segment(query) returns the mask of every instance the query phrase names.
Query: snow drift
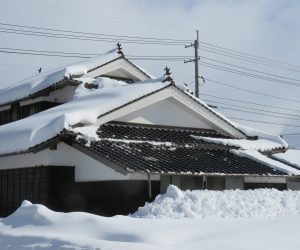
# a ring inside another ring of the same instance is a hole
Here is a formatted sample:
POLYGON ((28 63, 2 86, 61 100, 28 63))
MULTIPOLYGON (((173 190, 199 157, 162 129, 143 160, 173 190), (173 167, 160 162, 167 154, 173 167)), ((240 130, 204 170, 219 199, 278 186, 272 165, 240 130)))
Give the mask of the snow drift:
MULTIPOLYGON (((42 205, 35 204, 25 201, 13 214, 6 218, 0 220, 0 248, 13 250, 28 249, 101 249, 144 250, 153 249, 162 250, 177 250, 181 249, 198 250, 200 246, 204 249, 217 250, 221 249, 228 250, 239 250, 282 249, 288 250, 299 249, 298 232, 300 221, 300 215, 271 218, 252 218, 251 220, 243 218, 227 219, 214 218, 198 219, 143 219, 124 216, 117 216, 108 218, 81 212, 63 213, 55 212, 42 205)), ((281 197, 281 201, 291 205, 298 202, 298 192, 274 192, 274 190, 261 190, 257 192, 265 195, 269 198, 276 194, 283 194, 286 198, 281 197)), ((180 192, 175 187, 170 187, 166 195, 175 202, 186 198, 188 192, 180 192)), ((278 197, 269 209, 271 212, 276 210, 278 197)), ((237 206, 244 207, 241 203, 241 199, 236 199, 237 206)), ((164 213, 166 217, 171 217, 175 213, 169 210, 170 214, 164 213)), ((205 206, 201 208, 207 211, 212 207, 205 206)), ((210 191, 214 202, 213 193, 219 192, 210 191)), ((228 192, 224 192, 224 196, 229 197, 228 192)), ((244 199, 245 203, 246 203, 252 199, 244 199)), ((242 191, 236 191, 237 195, 242 191)), ((258 209, 258 204, 255 209, 258 209)))
POLYGON ((275 217, 285 215, 300 215, 300 191, 279 191, 275 189, 238 190, 212 191, 206 190, 182 191, 175 186, 170 185, 165 194, 159 195, 156 198, 152 203, 147 203, 131 216, 141 218, 236 218, 275 217))

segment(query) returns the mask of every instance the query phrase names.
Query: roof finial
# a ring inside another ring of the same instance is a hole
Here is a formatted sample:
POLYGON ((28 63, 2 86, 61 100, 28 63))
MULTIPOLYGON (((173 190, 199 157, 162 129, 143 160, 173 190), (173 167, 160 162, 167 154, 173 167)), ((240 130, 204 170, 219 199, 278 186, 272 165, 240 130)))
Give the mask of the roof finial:
POLYGON ((164 74, 165 78, 163 82, 168 81, 174 85, 175 85, 175 83, 172 77, 171 78, 171 73, 170 68, 166 66, 164 70, 165 70, 165 76, 164 74))
POLYGON ((118 51, 117 53, 123 55, 124 55, 122 49, 120 42, 119 42, 116 44, 118 51))
POLYGON ((169 68, 166 66, 164 70, 165 70, 165 74, 166 76, 170 76, 171 75, 170 68, 169 68))

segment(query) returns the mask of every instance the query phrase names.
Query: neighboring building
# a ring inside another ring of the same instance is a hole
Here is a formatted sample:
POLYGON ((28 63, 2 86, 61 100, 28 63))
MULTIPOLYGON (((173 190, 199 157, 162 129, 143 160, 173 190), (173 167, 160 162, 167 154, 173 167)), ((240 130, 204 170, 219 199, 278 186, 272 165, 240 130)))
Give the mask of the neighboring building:
POLYGON ((39 75, 0 91, 1 118, 0 135, 1 142, 0 149, 0 216, 5 216, 15 210, 25 198, 35 203, 42 203, 55 210, 68 211, 80 210, 106 215, 125 214, 133 211, 166 189, 167 185, 173 184, 183 189, 245 189, 261 187, 272 187, 280 189, 298 189, 300 185, 300 166, 285 158, 288 146, 280 137, 267 135, 261 132, 245 128, 230 121, 193 96, 182 86, 176 85, 168 72, 163 77, 155 79, 127 59, 123 54, 120 47, 97 58, 39 75))

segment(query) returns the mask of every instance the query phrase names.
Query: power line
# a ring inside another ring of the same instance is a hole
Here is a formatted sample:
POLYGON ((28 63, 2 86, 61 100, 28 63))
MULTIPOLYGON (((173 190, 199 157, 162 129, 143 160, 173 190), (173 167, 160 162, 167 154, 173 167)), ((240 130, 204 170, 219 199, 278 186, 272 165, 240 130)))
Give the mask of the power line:
POLYGON ((225 83, 209 79, 210 78, 205 78, 206 81, 209 81, 214 83, 217 84, 225 86, 236 89, 244 91, 251 93, 256 94, 273 98, 278 99, 284 100, 286 101, 295 102, 299 103, 300 101, 298 100, 291 99, 287 98, 285 98, 278 96, 271 95, 257 91, 252 90, 235 86, 225 83))
POLYGON ((104 54, 88 53, 72 52, 55 51, 42 50, 26 49, 4 47, 0 47, 1 50, 10 50, 32 52, 46 53, 63 54, 74 55, 91 56, 95 56, 102 55, 104 54))
POLYGON ((210 58, 201 56, 201 58, 211 61, 223 64, 234 67, 241 69, 242 69, 258 73, 268 75, 279 78, 281 78, 294 81, 300 81, 299 79, 296 79, 282 76, 274 74, 264 72, 253 69, 246 67, 244 67, 228 63, 227 63, 223 61, 217 60, 210 58))
MULTIPOLYGON (((188 39, 184 40, 184 39, 149 37, 137 36, 119 35, 100 33, 87 32, 71 30, 57 29, 34 26, 20 25, 1 22, 0 21, 0 25, 5 26, 21 28, 24 30, 11 29, 9 30, 29 32, 23 29, 31 29, 30 33, 31 32, 37 32, 33 30, 51 31, 65 33, 75 34, 84 35, 89 35, 94 37, 97 36, 98 38, 102 36, 104 37, 118 39, 139 39, 143 41, 147 40, 154 42, 175 42, 186 43, 192 41, 188 39)), ((293 66, 300 68, 300 66, 276 60, 263 57, 240 51, 229 49, 224 47, 209 43, 201 41, 199 40, 200 46, 211 49, 223 52, 224 53, 232 53, 230 54, 241 56, 266 62, 268 62, 293 66)), ((65 34, 63 35, 69 35, 65 34)))
POLYGON ((225 100, 241 103, 249 104, 258 106, 263 107, 268 107, 276 109, 286 110, 296 112, 300 112, 300 110, 292 109, 284 107, 275 106, 259 103, 257 103, 246 101, 230 98, 222 97, 214 95, 206 94, 201 94, 201 96, 206 96, 215 98, 225 100))
MULTIPOLYGON (((14 51, 11 49, 5 49, 0 48, 0 53, 16 54, 25 55, 32 55, 43 56, 62 57, 81 58, 91 58, 91 56, 98 56, 102 54, 85 54, 79 53, 75 54, 62 52, 55 52, 40 50, 42 51, 34 50, 26 50, 22 49, 14 51)), ((150 60, 167 61, 178 61, 182 62, 184 58, 180 57, 176 58, 177 57, 167 58, 143 58, 132 56, 127 56, 128 59, 135 60, 147 60, 152 61, 150 60)))
POLYGON ((225 109, 239 112, 248 113, 259 115, 271 117, 286 119, 291 120, 298 120, 299 122, 300 118, 292 118, 280 116, 268 114, 265 114, 257 112, 247 110, 243 110, 234 108, 230 108, 221 106, 218 107, 222 107, 220 108, 225 109))
POLYGON ((299 70, 291 68, 281 66, 281 65, 274 64, 272 63, 262 62, 254 59, 241 56, 236 56, 233 54, 227 54, 227 52, 222 53, 212 50, 207 49, 204 47, 203 49, 200 44, 201 50, 202 51, 208 52, 210 53, 227 57, 252 63, 269 67, 279 69, 283 69, 289 71, 296 72, 300 72, 300 68, 299 70))
POLYGON ((300 68, 300 65, 298 65, 292 64, 277 60, 271 59, 264 57, 255 55, 248 53, 243 52, 241 51, 230 49, 224 47, 209 43, 200 41, 200 43, 207 45, 211 47, 217 48, 222 50, 229 51, 234 53, 239 54, 250 57, 265 61, 270 61, 276 63, 283 64, 291 66, 297 66, 295 67, 300 68))
MULTIPOLYGON (((50 54, 54 54, 58 56, 62 56, 59 54, 66 55, 69 57, 88 58, 92 56, 96 56, 98 54, 88 53, 69 52, 55 51, 42 50, 22 49, 16 49, 10 48, 4 47, 6 48, 0 48, 2 53, 12 53, 11 51, 13 50, 25 52, 31 52, 27 54, 34 55, 32 54, 41 55, 50 54), (9 50, 9 52, 3 51, 4 50, 9 50)), ((189 58, 189 56, 182 56, 184 55, 176 56, 163 56, 165 55, 159 56, 155 55, 149 56, 148 55, 144 56, 139 56, 129 55, 128 58, 134 60, 154 60, 175 61, 179 61, 185 58, 189 58)), ((242 67, 235 65, 229 64, 225 62, 217 60, 207 57, 202 57, 202 58, 213 61, 225 64, 231 65, 235 67, 242 68, 248 70, 254 71, 259 73, 273 76, 296 81, 300 81, 300 80, 272 74, 260 71, 258 71, 244 67, 242 67)), ((279 79, 271 79, 275 81, 279 79)), ((22 54, 24 53, 20 53, 18 54, 22 54)))
MULTIPOLYGON (((5 48, 0 48, 0 53, 23 54, 35 55, 48 56, 67 57, 84 58, 88 58, 92 56, 97 54, 88 53, 90 54, 85 53, 71 52, 51 51, 43 50, 33 50, 5 48), (11 51, 13 50, 19 50, 17 51, 11 51), (75 54, 73 56, 73 53, 77 53, 75 54)), ((292 99, 275 96, 260 92, 248 89, 235 86, 225 83, 217 81, 207 78, 206 80, 214 83, 233 88, 240 90, 246 91, 252 93, 266 96, 279 99, 295 102, 299 102, 298 100, 294 100, 292 99)), ((168 56, 170 57, 165 59, 166 60, 181 60, 181 58, 185 58, 186 57, 181 55, 179 56, 168 56)), ((158 58, 161 57, 165 57, 163 56, 151 56, 155 59, 163 59, 165 58, 158 58)), ((141 56, 129 56, 133 59, 137 58, 141 58, 141 56)), ((282 107, 278 107, 276 108, 280 108, 282 107)), ((297 110, 292 110, 295 111, 297 110)))
POLYGON ((294 86, 300 86, 300 84, 288 81, 277 79, 269 77, 263 76, 258 75, 247 72, 242 71, 229 68, 222 66, 221 66, 214 64, 203 62, 199 61, 201 65, 206 67, 215 69, 219 70, 236 74, 246 76, 253 78, 269 81, 270 82, 282 84, 294 86))
MULTIPOLYGON (((290 114, 285 113, 281 112, 272 111, 263 109, 260 109, 248 107, 238 105, 230 104, 222 102, 220 102, 212 100, 202 99, 203 100, 207 102, 213 103, 214 104, 215 104, 219 105, 217 104, 225 105, 231 107, 244 108, 242 109, 253 110, 267 113, 271 113, 276 114, 289 116, 294 117, 299 117, 300 119, 300 115, 290 114)), ((222 105, 221 107, 223 107, 222 105)))
MULTIPOLYGON (((1 28, 3 32, 19 34, 26 35, 31 35, 53 37, 60 38, 73 39, 99 41, 109 42, 114 41, 114 42, 122 40, 122 42, 127 43, 159 44, 160 45, 182 45, 192 40, 189 40, 170 38, 148 37, 138 36, 118 35, 101 33, 86 32, 80 31, 59 29, 47 28, 43 27, 22 25, 0 22, 0 25, 8 27, 22 28, 20 29, 11 29, 1 28), (57 33, 49 33, 49 31, 55 32, 57 33), (88 37, 81 36, 83 35, 88 35, 88 37), (46 33, 40 31, 47 31, 46 33)), ((277 60, 267 58, 236 50, 229 49, 221 46, 209 43, 203 41, 199 41, 201 47, 206 48, 240 57, 246 58, 252 60, 260 61, 266 64, 280 64, 280 66, 293 66, 300 70, 300 66, 289 63, 284 62, 277 60)))
POLYGON ((32 29, 43 30, 59 32, 71 33, 76 34, 80 34, 98 36, 112 37, 119 38, 129 38, 134 39, 151 40, 160 41, 175 42, 179 42, 186 43, 192 41, 190 40, 183 40, 171 38, 167 38, 147 37, 137 36, 117 35, 100 33, 84 32, 80 31, 68 30, 59 29, 47 28, 32 26, 21 25, 4 23, 0 22, 0 25, 6 26, 23 28, 32 29))
POLYGON ((52 34, 50 33, 46 34, 34 32, 14 31, 6 31, 0 28, 0 32, 3 33, 33 36, 40 37, 45 37, 56 38, 72 40, 90 41, 97 42, 119 42, 133 44, 154 45, 176 46, 181 46, 184 44, 178 43, 170 43, 156 42, 152 42, 136 40, 129 40, 121 39, 123 40, 117 39, 100 38, 86 37, 82 37, 71 35, 73 36, 61 34, 52 34))
POLYGON ((42 50, 26 49, 14 48, 4 47, 0 47, 0 50, 7 50, 10 52, 15 52, 13 51, 22 52, 39 53, 43 53, 59 55, 71 55, 76 57, 77 56, 81 56, 85 58, 89 58, 93 56, 97 56, 102 55, 104 54, 89 53, 71 52, 56 51, 42 50))
MULTIPOLYGON (((59 35, 74 35, 72 34, 81 35, 89 35, 88 39, 90 36, 99 38, 99 36, 105 37, 111 39, 134 39, 138 39, 143 41, 154 42, 181 43, 186 43, 192 41, 190 40, 179 39, 171 38, 147 37, 139 36, 117 35, 112 34, 98 33, 78 31, 72 30, 57 29, 41 27, 13 24, 1 22, 0 21, 0 25, 4 26, 22 28, 22 29, 5 29, 7 30, 28 32, 38 32, 33 30, 36 30, 49 31, 64 33, 68 33, 59 35), (28 31, 23 29, 29 29, 28 31)), ((268 62, 284 65, 296 66, 298 68, 300 67, 299 65, 295 65, 288 63, 284 62, 255 55, 247 53, 240 51, 230 49, 213 44, 201 41, 199 40, 200 46, 218 51, 225 53, 230 53, 236 56, 242 56, 251 59, 259 60, 264 62, 268 62)), ((6 28, 1 28, 4 29, 6 28)), ((54 33, 49 33, 52 34, 54 33)))
POLYGON ((276 123, 264 121, 253 120, 251 119, 246 119, 235 117, 227 117, 227 118, 236 120, 247 121, 259 123, 263 123, 267 124, 278 125, 292 127, 300 127, 300 126, 296 125, 286 124, 280 123, 276 123))
POLYGON ((44 56, 59 57, 76 58, 91 58, 89 57, 84 56, 68 55, 51 54, 42 53, 26 52, 9 51, 6 51, 0 50, 0 53, 16 54, 23 55, 29 55, 44 56))
POLYGON ((105 42, 117 42, 119 41, 123 43, 147 44, 154 45, 170 45, 181 46, 185 44, 181 42, 164 41, 158 40, 153 40, 131 39, 124 38, 108 37, 104 37, 76 35, 72 34, 58 33, 45 32, 28 30, 13 29, 0 27, 0 32, 4 33, 21 35, 25 35, 41 37, 46 37, 57 38, 75 40, 91 41, 100 42, 98 41, 105 42))

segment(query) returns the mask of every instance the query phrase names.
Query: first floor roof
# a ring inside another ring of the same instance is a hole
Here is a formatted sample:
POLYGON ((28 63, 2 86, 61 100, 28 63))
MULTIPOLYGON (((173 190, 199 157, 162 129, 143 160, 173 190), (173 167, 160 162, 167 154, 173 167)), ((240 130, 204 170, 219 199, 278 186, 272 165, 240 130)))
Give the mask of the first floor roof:
POLYGON ((136 124, 116 123, 110 123, 100 126, 97 132, 99 140, 87 144, 85 140, 79 138, 73 134, 64 137, 65 141, 80 150, 99 160, 104 162, 112 167, 116 170, 125 173, 133 173, 182 174, 213 175, 260 175, 277 176, 286 175, 286 173, 277 169, 248 158, 238 156, 230 151, 237 148, 234 146, 216 144, 203 140, 195 139, 195 136, 200 136, 225 137, 213 130, 167 127, 136 124))

